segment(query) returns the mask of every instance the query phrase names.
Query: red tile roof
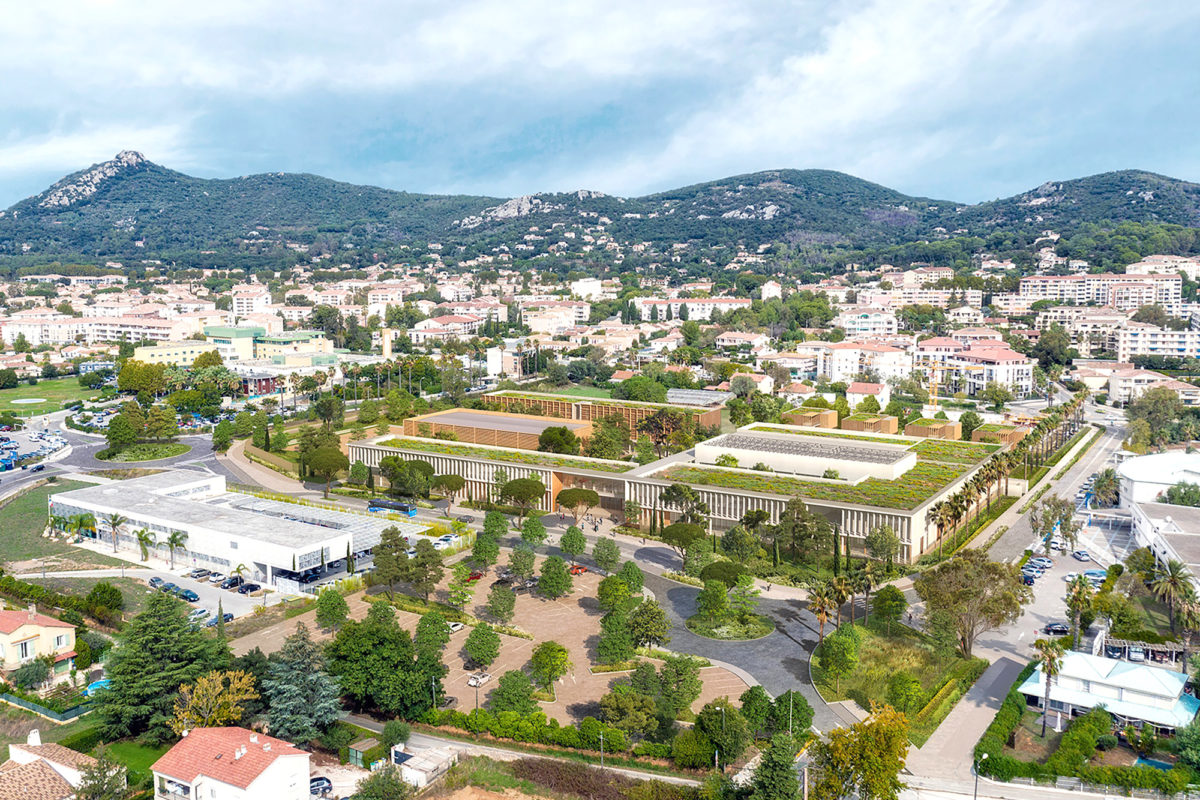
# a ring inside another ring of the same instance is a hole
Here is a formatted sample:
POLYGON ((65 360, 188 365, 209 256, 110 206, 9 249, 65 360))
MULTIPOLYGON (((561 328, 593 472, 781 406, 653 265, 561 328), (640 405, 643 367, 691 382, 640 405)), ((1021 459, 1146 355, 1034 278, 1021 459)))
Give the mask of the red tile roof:
POLYGON ((877 394, 881 392, 883 388, 882 384, 856 381, 849 384, 846 390, 847 393, 860 394, 877 394))
POLYGON ((43 627, 68 628, 73 629, 75 626, 42 614, 25 610, 5 610, 0 612, 0 633, 11 634, 24 625, 37 625, 43 627))
POLYGON ((284 741, 238 727, 195 728, 151 766, 152 771, 191 785, 201 774, 241 788, 246 789, 280 756, 309 754, 284 741), (238 757, 241 748, 245 748, 244 754, 238 757))

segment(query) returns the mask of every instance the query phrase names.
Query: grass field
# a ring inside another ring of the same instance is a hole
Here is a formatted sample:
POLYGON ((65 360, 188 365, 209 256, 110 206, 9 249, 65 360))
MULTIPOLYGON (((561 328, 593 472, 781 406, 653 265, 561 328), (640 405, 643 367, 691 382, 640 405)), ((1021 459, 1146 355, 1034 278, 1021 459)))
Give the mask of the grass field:
POLYGON ((612 395, 610 390, 595 387, 577 386, 563 388, 556 388, 552 391, 557 394, 589 398, 611 399, 612 395))
POLYGON ((191 446, 177 442, 164 442, 158 443, 144 442, 128 446, 105 460, 111 463, 125 463, 151 461, 174 457, 190 452, 191 446))
POLYGON ((68 735, 90 726, 95 723, 86 715, 67 724, 59 725, 30 712, 0 701, 0 759, 8 759, 8 745, 14 743, 24 743, 31 730, 38 729, 43 742, 57 742, 68 735))
POLYGON ((80 386, 76 376, 49 380, 42 380, 32 386, 23 383, 15 388, 0 390, 0 411, 8 411, 20 414, 41 414, 61 409, 63 404, 70 401, 95 397, 99 395, 98 391, 80 386), (15 401, 36 399, 41 402, 13 402, 15 401))
POLYGON ((113 759, 126 766, 128 773, 128 783, 134 787, 151 776, 150 767, 156 761, 169 749, 168 745, 152 747, 133 741, 126 740, 111 743, 105 747, 113 759))
POLYGON ((80 578, 76 577, 56 577, 52 574, 48 574, 47 578, 33 577, 22 578, 27 582, 41 585, 63 594, 84 596, 98 583, 102 581, 109 583, 120 589, 124 597, 124 613, 127 618, 140 613, 145 604, 147 596, 153 592, 145 583, 131 577, 80 578))
POLYGON ((17 498, 0 509, 0 530, 4 535, 0 537, 0 562, 7 563, 47 559, 46 569, 55 571, 100 566, 118 566, 124 562, 63 543, 42 538, 47 518, 47 498, 52 493, 82 488, 91 484, 73 481, 59 481, 33 490, 17 498))

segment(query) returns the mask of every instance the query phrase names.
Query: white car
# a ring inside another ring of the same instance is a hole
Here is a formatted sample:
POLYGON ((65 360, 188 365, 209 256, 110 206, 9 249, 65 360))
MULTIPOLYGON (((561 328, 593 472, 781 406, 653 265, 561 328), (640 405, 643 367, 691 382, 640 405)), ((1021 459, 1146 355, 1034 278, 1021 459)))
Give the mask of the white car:
POLYGON ((448 628, 450 633, 455 633, 464 629, 465 625, 460 622, 450 622, 448 628))
POLYGON ((482 671, 471 674, 468 680, 468 687, 478 687, 483 685, 490 681, 491 677, 490 673, 482 671))
POLYGON ((197 608, 189 613, 188 618, 194 621, 197 621, 206 617, 212 612, 205 608, 197 608))
POLYGON ((438 540, 440 541, 435 541, 432 545, 435 550, 444 550, 449 548, 449 543, 438 540))

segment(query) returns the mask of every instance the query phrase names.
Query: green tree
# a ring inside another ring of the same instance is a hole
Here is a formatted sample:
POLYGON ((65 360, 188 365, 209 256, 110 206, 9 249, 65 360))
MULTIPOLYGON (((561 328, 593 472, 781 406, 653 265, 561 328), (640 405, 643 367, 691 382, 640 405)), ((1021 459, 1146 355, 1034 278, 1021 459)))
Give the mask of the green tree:
POLYGON ((527 716, 535 713, 538 709, 538 705, 533 695, 534 687, 528 675, 520 670, 510 670, 501 675, 495 688, 492 692, 489 699, 489 706, 492 712, 497 714, 503 712, 508 711, 527 716))
MULTIPOLYGON (((521 526, 521 538, 531 549, 535 549, 540 546, 546 541, 547 533, 544 525, 539 518, 529 517, 521 526)), ((508 527, 506 521, 504 526, 508 527)))
POLYGON ((895 673, 889 678, 886 695, 887 703, 899 711, 906 713, 914 713, 922 707, 926 700, 925 693, 918 679, 909 672, 903 670, 895 673))
POLYGON ((234 430, 233 425, 227 420, 223 420, 214 427, 212 435, 212 442, 213 449, 219 452, 223 452, 228 449, 232 441, 234 430))
POLYGON ((739 564, 744 564, 757 555, 761 547, 759 540, 741 524, 732 527, 721 537, 721 548, 724 553, 739 564))
POLYGON ((811 726, 814 715, 814 711, 803 695, 793 690, 789 690, 775 698, 770 716, 769 723, 771 730, 775 732, 787 732, 790 736, 806 730, 811 726))
POLYGON ((328 630, 335 630, 345 623, 349 615, 349 608, 347 602, 340 592, 332 588, 325 588, 317 597, 316 622, 322 628, 328 630))
POLYGON ((411 735, 411 728, 407 723, 400 720, 389 720, 384 726, 380 736, 380 743, 386 748, 390 749, 396 745, 407 742, 411 735))
POLYGON ((697 606, 700 613, 711 620, 719 619, 728 612, 729 604, 727 589, 724 583, 715 580, 705 581, 704 586, 697 597, 697 606))
POLYGON ((1050 639, 1039 639, 1034 642, 1035 659, 1042 673, 1042 680, 1044 687, 1043 708, 1047 711, 1042 716, 1042 725, 1041 738, 1045 739, 1047 730, 1046 722, 1049 716, 1050 693, 1054 680, 1061 670, 1064 653, 1064 648, 1061 641, 1050 639))
POLYGON ((799 792, 799 786, 794 762, 796 754, 795 739, 785 734, 776 734, 771 741, 754 772, 751 783, 752 791, 749 800, 795 800, 799 792))
POLYGON ((523 579, 527 580, 534 575, 535 567, 535 554, 528 546, 523 543, 513 549, 510 553, 508 565, 513 574, 523 579))
POLYGON ((379 420, 380 416, 379 403, 373 399, 367 399, 360 404, 358 412, 358 421, 366 425, 373 425, 379 420))
POLYGON ((464 644, 464 649, 471 659, 485 668, 490 666, 499 657, 501 642, 500 636, 486 623, 479 623, 471 631, 464 644))
POLYGON ((565 426, 553 426, 543 429, 538 438, 538 451, 572 455, 578 455, 580 448, 580 441, 572 430, 565 426))
POLYGON ((641 570, 634 561, 626 561, 622 566, 617 575, 629 588, 632 595, 637 596, 642 594, 644 583, 644 576, 641 570))
POLYGON ((140 436, 140 429, 136 429, 124 413, 120 413, 111 419, 105 433, 105 437, 109 450, 113 452, 119 452, 125 448, 137 442, 140 436))
POLYGON ((810 793, 811 800, 839 800, 846 797, 858 797, 864 800, 896 800, 905 786, 898 778, 904 767, 909 745, 907 719, 903 714, 887 706, 875 708, 871 717, 848 728, 836 728, 829 733, 828 738, 815 740, 809 751, 817 776, 810 793))
POLYGON ((559 547, 564 554, 568 556, 573 564, 575 563, 577 556, 586 551, 587 543, 586 539, 582 531, 578 528, 574 526, 570 526, 560 539, 559 547))
POLYGON ((697 716, 695 726, 717 749, 720 763, 725 764, 733 762, 740 758, 751 740, 749 728, 739 709, 726 697, 721 697, 707 703, 697 716))
POLYGON ((840 692, 840 678, 851 675, 857 667, 859 662, 859 645, 857 635, 849 632, 854 626, 840 628, 825 639, 821 646, 821 653, 820 660, 823 669, 835 678, 835 690, 840 692))
POLYGON ((579 518, 585 515, 593 508, 599 505, 600 499, 599 494, 594 490, 583 488, 568 488, 560 491, 556 497, 556 501, 559 507, 569 509, 573 515, 575 523, 578 524, 579 518))
POLYGON ((1012 401, 1014 398, 1012 391, 1005 385, 997 381, 989 381, 979 395, 980 399, 988 403, 992 410, 998 413, 1002 412, 1006 404, 1012 401))
POLYGON ((597 589, 597 598, 600 608, 605 611, 626 607, 630 600, 630 593, 628 588, 619 577, 610 575, 601 580, 597 589))
POLYGON ((900 621, 907 609, 908 604, 903 592, 890 583, 875 591, 871 601, 871 609, 878 619, 885 622, 889 635, 891 624, 900 621))
POLYGON ((1177 393, 1168 388, 1159 386, 1148 389, 1128 405, 1126 413, 1131 423, 1140 419, 1148 424, 1152 437, 1163 436, 1173 422, 1178 420, 1182 412, 1182 404, 1177 393))
POLYGON ((510 622, 514 614, 516 597, 511 587, 500 583, 495 583, 490 587, 486 606, 487 610, 494 617, 504 623, 510 622))
POLYGON ((656 704, 654 698, 632 691, 613 691, 603 696, 600 701, 601 718, 605 723, 625 732, 639 737, 653 734, 659 725, 656 713, 656 704))
POLYGON ((408 580, 410 576, 409 561, 406 551, 407 546, 398 527, 390 526, 381 532, 380 540, 373 550, 373 570, 371 574, 372 583, 388 586, 389 597, 393 596, 396 584, 408 580))
POLYGON ((662 541, 673 549, 683 558, 693 543, 706 537, 702 525, 685 522, 677 522, 667 526, 662 530, 661 537, 662 541))
POLYGON ((470 580, 471 569, 466 563, 460 561, 451 568, 451 578, 447 587, 450 604, 462 610, 472 598, 475 586, 474 582, 470 580))
POLYGON ((544 689, 549 690, 552 684, 568 672, 572 667, 567 649, 555 641, 549 640, 540 644, 532 651, 530 663, 534 678, 544 689))
POLYGON ((168 722, 173 716, 175 699, 181 685, 194 682, 198 677, 227 663, 228 651, 225 643, 209 636, 187 620, 187 607, 175 598, 159 593, 152 593, 146 597, 144 610, 130 621, 118 636, 118 646, 112 650, 106 661, 106 675, 112 682, 106 691, 98 694, 94 702, 95 716, 105 737, 109 739, 143 736, 147 742, 162 743, 174 738, 168 722))
POLYGON ((696 660, 685 656, 672 654, 665 657, 659 672, 659 696, 672 718, 691 706, 700 695, 702 688, 699 665, 696 660))
POLYGON ((592 556, 598 567, 607 573, 613 572, 619 564, 621 555, 619 548, 613 540, 605 538, 599 538, 593 546, 592 556))
POLYGON ((965 441, 971 441, 972 433, 982 425, 984 421, 980 415, 974 411, 968 410, 961 415, 958 420, 962 428, 962 439, 965 441))
POLYGON ((874 558, 884 563, 890 568, 895 558, 899 553, 901 544, 899 538, 891 527, 887 525, 877 525, 870 530, 865 540, 865 546, 869 554, 874 558))
POLYGON ((477 535, 472 548, 472 559, 481 569, 486 571, 492 564, 496 563, 499 557, 499 545, 497 540, 485 532, 481 532, 477 535))
POLYGON ((300 623, 294 632, 286 638, 278 656, 272 658, 268 671, 268 677, 262 683, 264 691, 269 700, 269 719, 272 735, 296 743, 305 743, 314 738, 336 720, 341 710, 338 694, 338 684, 328 673, 325 659, 320 645, 313 641, 306 626, 300 623))
POLYGON ((760 592, 755 586, 753 577, 747 574, 742 574, 737 579, 735 586, 729 591, 728 602, 731 611, 744 621, 754 614, 758 605, 758 599, 760 592))
POLYGON ((636 647, 660 646, 669 642, 670 622, 665 612, 655 600, 645 600, 629 613, 629 625, 630 635, 636 647))
POLYGON ((534 478, 519 478, 505 482, 499 490, 501 499, 505 500, 518 509, 518 519, 523 522, 529 511, 541 501, 546 491, 545 486, 538 480, 534 478))
POLYGON ((548 598, 553 600, 570 594, 573 589, 573 580, 564 561, 556 556, 551 556, 543 561, 539 577, 538 586, 539 593, 548 598))
POLYGON ((629 629, 628 617, 623 609, 614 609, 606 614, 601 621, 601 631, 597 647, 597 657, 602 664, 613 664, 627 661, 635 655, 635 648, 629 629))
POLYGON ((390 764, 380 769, 373 770, 368 776, 359 781, 356 787, 354 797, 358 800, 405 800, 415 794, 415 789, 403 779, 399 767, 390 764))
POLYGON ((927 621, 932 621, 941 615, 953 630, 959 651, 966 658, 971 658, 974 642, 980 633, 1013 623, 1023 612, 1023 607, 1032 597, 1030 589, 1022 583, 1014 566, 987 560, 986 552, 968 548, 955 557, 920 575, 914 583, 915 590, 924 602, 927 621))
POLYGON ((743 692, 739 699, 740 709, 752 734, 757 738, 757 734, 766 730, 771 712, 771 699, 760 685, 755 685, 743 692))
POLYGON ((427 601, 429 595, 441 580, 445 570, 441 555, 426 538, 422 538, 415 547, 415 555, 407 561, 407 583, 427 601))
POLYGON ((349 462, 347 457, 336 445, 325 445, 316 449, 306 460, 306 464, 309 470, 324 481, 324 497, 328 498, 331 483, 338 473, 349 469, 349 462))
POLYGON ((76 800, 124 800, 131 795, 127 783, 127 771, 125 766, 110 757, 106 748, 100 747, 95 755, 95 762, 81 771, 81 780, 72 797, 76 800))

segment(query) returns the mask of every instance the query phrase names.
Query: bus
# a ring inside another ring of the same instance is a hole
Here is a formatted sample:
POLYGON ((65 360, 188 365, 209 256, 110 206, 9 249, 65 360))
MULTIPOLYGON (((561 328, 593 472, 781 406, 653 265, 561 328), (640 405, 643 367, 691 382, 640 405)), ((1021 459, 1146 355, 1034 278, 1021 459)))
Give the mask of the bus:
POLYGON ((406 515, 411 518, 417 517, 417 509, 415 505, 387 499, 371 499, 368 503, 368 511, 373 512, 393 512, 406 515))

